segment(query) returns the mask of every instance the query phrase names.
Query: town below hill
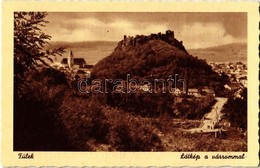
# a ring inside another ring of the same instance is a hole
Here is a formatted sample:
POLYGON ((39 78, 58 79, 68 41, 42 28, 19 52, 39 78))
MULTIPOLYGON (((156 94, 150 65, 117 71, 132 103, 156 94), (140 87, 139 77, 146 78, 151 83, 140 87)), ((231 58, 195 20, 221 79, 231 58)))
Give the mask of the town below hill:
MULTIPOLYGON (((135 37, 130 37, 124 36, 124 39, 118 43, 110 41, 99 41, 77 42, 72 43, 66 42, 56 42, 52 43, 52 47, 62 46, 66 48, 73 49, 73 64, 72 68, 78 76, 81 72, 84 77, 84 73, 91 73, 93 66, 93 62, 99 62, 99 59, 103 59, 105 53, 111 50, 112 52, 118 50, 119 45, 125 51, 125 47, 133 45, 136 43, 141 43, 141 40, 152 40, 161 39, 174 46, 175 46, 186 53, 187 51, 182 44, 181 40, 180 42, 174 38, 174 32, 170 31, 166 31, 166 34, 159 33, 157 34, 152 34, 149 36, 138 35, 134 38, 135 37), (88 49, 89 55, 84 53, 88 49), (101 53, 101 51, 105 51, 103 55, 101 53), (95 52, 100 49, 101 48, 100 52, 95 52), (102 55, 97 57, 96 54, 102 55), (95 61, 92 60, 96 56, 95 61), (89 56, 92 55, 91 60, 89 56), (114 46, 118 45, 117 47, 114 46)), ((246 56, 246 52, 247 48, 246 43, 231 43, 233 44, 228 44, 214 47, 194 49, 188 50, 188 52, 192 52, 196 54, 192 56, 198 57, 200 59, 205 57, 205 59, 215 72, 217 72, 221 77, 224 73, 229 78, 229 82, 224 86, 226 90, 233 91, 233 92, 245 87, 247 87, 247 73, 246 56), (240 59, 236 59, 228 60, 235 56, 240 59), (231 54, 232 56, 222 56, 224 55, 228 55, 231 54), (214 61, 208 61, 210 60, 216 60, 214 61), (221 58, 225 57, 225 59, 221 58)), ((66 53, 69 57, 65 56, 61 57, 57 62, 60 62, 63 67, 70 67, 67 59, 72 56, 72 50, 70 50, 71 52, 66 53)), ((188 94, 195 95, 200 95, 200 89, 193 88, 189 88, 187 91, 188 94)), ((179 95, 178 88, 177 91, 179 95)))

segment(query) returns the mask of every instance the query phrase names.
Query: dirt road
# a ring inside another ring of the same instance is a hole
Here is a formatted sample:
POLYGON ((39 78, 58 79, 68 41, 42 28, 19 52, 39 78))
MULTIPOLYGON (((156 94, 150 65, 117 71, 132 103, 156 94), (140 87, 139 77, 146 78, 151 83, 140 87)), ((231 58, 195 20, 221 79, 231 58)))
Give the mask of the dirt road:
POLYGON ((222 115, 221 112, 222 109, 224 104, 226 103, 227 99, 228 98, 219 97, 217 97, 215 98, 217 102, 215 104, 212 108, 212 110, 204 116, 202 120, 202 124, 197 128, 189 129, 188 131, 192 133, 199 132, 204 132, 215 131, 214 128, 216 124, 220 121, 222 115))
POLYGON ((219 97, 214 98, 217 100, 217 101, 214 106, 213 106, 211 111, 209 113, 205 115, 205 118, 212 120, 218 120, 219 122, 221 115, 220 111, 222 110, 223 106, 227 101, 227 98, 219 97))

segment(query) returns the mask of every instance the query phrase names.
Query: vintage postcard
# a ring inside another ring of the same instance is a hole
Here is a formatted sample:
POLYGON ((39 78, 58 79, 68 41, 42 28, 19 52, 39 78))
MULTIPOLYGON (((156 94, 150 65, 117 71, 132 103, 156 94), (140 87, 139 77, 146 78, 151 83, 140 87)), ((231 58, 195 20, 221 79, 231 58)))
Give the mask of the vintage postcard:
POLYGON ((257 166, 259 162, 258 155, 259 148, 258 139, 258 84, 258 44, 259 22, 258 3, 254 2, 104 2, 40 1, 3 1, 2 14, 2 145, 2 166, 95 166, 99 167, 108 166, 159 166, 232 166, 257 166))

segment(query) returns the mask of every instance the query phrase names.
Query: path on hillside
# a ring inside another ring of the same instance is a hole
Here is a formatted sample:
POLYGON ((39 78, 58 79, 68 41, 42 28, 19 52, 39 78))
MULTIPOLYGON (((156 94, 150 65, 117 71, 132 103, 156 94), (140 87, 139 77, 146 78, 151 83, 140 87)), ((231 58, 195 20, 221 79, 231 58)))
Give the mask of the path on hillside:
POLYGON ((214 105, 209 113, 205 114, 205 115, 202 119, 202 123, 200 127, 187 130, 187 131, 192 133, 199 132, 209 132, 213 131, 215 126, 220 120, 222 115, 221 112, 224 105, 227 101, 227 98, 219 97, 215 97, 216 101, 215 105, 214 105))
POLYGON ((227 98, 219 97, 217 97, 215 98, 217 102, 215 104, 212 108, 212 110, 207 114, 206 114, 204 118, 205 118, 212 120, 216 120, 216 118, 219 122, 221 115, 221 111, 224 105, 227 101, 227 98))
MULTIPOLYGON (((207 127, 209 126, 213 126, 212 123, 216 124, 216 119, 220 120, 221 116, 221 111, 224 105, 227 101, 227 98, 220 97, 216 97, 216 102, 213 106, 211 110, 206 114, 204 116, 201 121, 197 120, 189 120, 187 119, 183 121, 174 121, 176 125, 178 122, 181 126, 177 128, 173 128, 173 131, 169 134, 161 134, 159 135, 165 148, 169 151, 174 151, 187 150, 187 151, 197 149, 202 143, 203 145, 203 141, 207 141, 210 140, 210 136, 202 137, 204 136, 198 136, 194 135, 195 139, 199 138, 199 140, 191 140, 190 133, 196 133, 211 132, 215 129, 211 129, 207 127), (194 128, 188 126, 192 125, 196 128, 194 128), (202 123, 200 127, 199 125, 200 121, 202 123), (185 127, 189 127, 190 128, 185 128, 185 127), (198 127, 195 126, 197 125, 198 127), (193 129, 188 129, 191 128, 193 129)), ((222 144, 223 146, 223 141, 222 144)))

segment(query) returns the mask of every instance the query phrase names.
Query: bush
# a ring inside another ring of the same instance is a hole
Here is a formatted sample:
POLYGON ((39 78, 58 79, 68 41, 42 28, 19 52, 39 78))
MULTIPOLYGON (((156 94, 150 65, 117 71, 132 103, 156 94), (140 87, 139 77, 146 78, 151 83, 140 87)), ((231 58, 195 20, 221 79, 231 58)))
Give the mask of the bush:
POLYGON ((89 151, 102 150, 101 146, 106 144, 109 148, 106 150, 127 151, 148 151, 155 150, 159 149, 160 145, 160 140, 156 133, 157 129, 150 124, 148 124, 140 117, 135 117, 128 113, 124 111, 117 108, 113 108, 99 102, 98 97, 101 95, 92 95, 88 98, 79 97, 74 95, 69 94, 65 96, 65 97, 60 109, 59 117, 67 132, 67 135, 70 140, 71 144, 75 147, 76 150, 85 150, 89 151))
POLYGON ((94 151, 99 150, 140 151, 148 151, 160 149, 160 140, 157 134, 158 130, 142 118, 133 116, 125 111, 110 107, 106 104, 110 101, 108 94, 83 94, 75 91, 67 82, 65 74, 53 69, 44 69, 39 72, 32 72, 27 76, 27 80, 30 85, 25 91, 23 95, 19 98, 15 97, 14 124, 14 150, 38 150, 42 151, 49 150, 49 151, 58 150, 94 151))
POLYGON ((160 138, 158 136, 159 130, 154 126, 150 123, 149 124, 150 119, 146 120, 143 118, 139 117, 135 117, 121 110, 110 108, 106 109, 106 110, 109 117, 109 122, 111 126, 109 130, 109 137, 108 135, 109 143, 113 146, 113 150, 122 151, 158 151, 163 150, 160 138))
POLYGON ((230 97, 226 103, 223 107, 222 113, 226 114, 227 118, 231 121, 231 125, 238 127, 244 130, 247 130, 247 90, 246 88, 242 91, 240 99, 239 97, 230 97))
POLYGON ((69 150, 70 146, 67 142, 66 138, 63 138, 64 136, 62 127, 59 124, 56 119, 57 112, 60 105, 62 101, 63 94, 68 88, 66 81, 59 80, 64 74, 53 69, 44 69, 41 71, 32 71, 27 75, 26 82, 31 85, 23 89, 23 94, 19 95, 22 97, 15 96, 14 99, 14 150, 39 150, 43 151, 48 150, 48 151, 55 150, 69 150), (55 78, 58 76, 60 77, 59 79, 55 78))
POLYGON ((197 98, 196 97, 190 98, 185 98, 180 102, 178 102, 174 104, 175 114, 178 116, 190 119, 201 119, 206 113, 210 111, 212 106, 216 103, 216 101, 213 96, 205 96, 207 97, 197 98))
POLYGON ((72 94, 74 93, 67 93, 64 98, 64 100, 59 110, 59 119, 65 128, 67 133, 67 136, 71 143, 75 148, 77 150, 93 150, 91 146, 87 145, 90 140, 99 143, 107 143, 106 138, 108 131, 109 125, 107 121, 107 118, 104 113, 102 109, 102 104, 96 101, 94 96, 89 98, 79 97, 72 94))
POLYGON ((110 99, 110 103, 109 104, 114 107, 118 107, 123 109, 124 111, 131 112, 131 113, 145 117, 158 117, 163 114, 166 113, 170 115, 173 115, 173 96, 169 93, 164 93, 160 92, 156 93, 144 93, 140 91, 137 91, 137 92, 129 94, 123 93, 111 93, 110 99))

